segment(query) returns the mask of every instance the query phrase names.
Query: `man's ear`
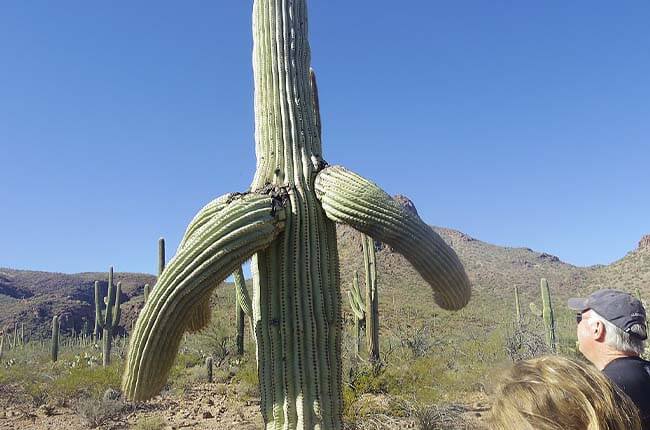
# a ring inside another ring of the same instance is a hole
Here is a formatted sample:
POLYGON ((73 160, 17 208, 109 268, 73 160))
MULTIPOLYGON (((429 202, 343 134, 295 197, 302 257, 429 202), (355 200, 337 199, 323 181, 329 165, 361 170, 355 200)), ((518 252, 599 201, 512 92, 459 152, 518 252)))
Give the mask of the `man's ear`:
POLYGON ((605 325, 601 322, 603 321, 596 321, 594 325, 593 324, 592 333, 593 335, 595 340, 599 341, 603 341, 605 338, 605 325))

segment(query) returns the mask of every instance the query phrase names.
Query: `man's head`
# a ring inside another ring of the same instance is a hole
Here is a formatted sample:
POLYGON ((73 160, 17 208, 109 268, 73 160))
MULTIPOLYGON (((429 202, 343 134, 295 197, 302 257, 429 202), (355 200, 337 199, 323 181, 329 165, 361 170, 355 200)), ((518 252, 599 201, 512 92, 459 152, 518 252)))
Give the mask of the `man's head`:
POLYGON ((647 337, 646 328, 646 312, 640 301, 629 294, 621 291, 609 289, 604 289, 595 292, 586 298, 573 298, 568 301, 568 307, 578 312, 578 324, 577 331, 579 348, 586 358, 595 364, 602 363, 605 356, 614 353, 619 353, 627 355, 640 355, 644 348, 644 342, 647 337))

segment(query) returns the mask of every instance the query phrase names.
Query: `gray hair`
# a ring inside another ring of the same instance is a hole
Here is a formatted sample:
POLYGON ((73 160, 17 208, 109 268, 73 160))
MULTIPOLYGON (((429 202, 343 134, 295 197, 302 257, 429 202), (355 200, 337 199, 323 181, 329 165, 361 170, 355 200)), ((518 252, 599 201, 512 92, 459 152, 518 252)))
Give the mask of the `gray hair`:
MULTIPOLYGON (((603 343, 617 351, 639 355, 643 354, 645 347, 645 341, 636 336, 632 336, 609 321, 597 313, 592 309, 592 317, 589 318, 601 322, 605 327, 605 339, 603 343)), ((636 327, 632 327, 632 332, 637 332, 636 327)))

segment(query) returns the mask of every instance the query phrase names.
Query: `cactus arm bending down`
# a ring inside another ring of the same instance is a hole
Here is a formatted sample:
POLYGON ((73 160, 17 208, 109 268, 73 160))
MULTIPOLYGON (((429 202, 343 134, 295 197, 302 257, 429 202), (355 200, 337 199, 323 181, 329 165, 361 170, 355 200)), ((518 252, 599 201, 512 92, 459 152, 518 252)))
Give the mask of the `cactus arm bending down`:
POLYGON ((204 307, 211 291, 251 255, 267 247, 283 229, 284 210, 282 197, 274 195, 251 193, 234 197, 209 219, 183 239, 183 243, 160 277, 137 321, 131 341, 123 381, 123 388, 128 398, 134 400, 143 400, 155 396, 164 385, 177 352, 182 335, 197 307, 204 307))
POLYGON ((238 304, 241 308, 244 313, 247 317, 252 318, 252 301, 246 287, 244 275, 241 265, 233 274, 236 291, 236 299, 238 304))
POLYGON ((319 171, 315 183, 316 193, 328 218, 336 222, 347 224, 360 231, 390 246, 403 255, 432 287, 436 303, 446 309, 460 309, 469 301, 471 293, 469 280, 459 259, 451 247, 437 234, 417 216, 405 210, 386 193, 375 184, 340 166, 331 166, 319 171))

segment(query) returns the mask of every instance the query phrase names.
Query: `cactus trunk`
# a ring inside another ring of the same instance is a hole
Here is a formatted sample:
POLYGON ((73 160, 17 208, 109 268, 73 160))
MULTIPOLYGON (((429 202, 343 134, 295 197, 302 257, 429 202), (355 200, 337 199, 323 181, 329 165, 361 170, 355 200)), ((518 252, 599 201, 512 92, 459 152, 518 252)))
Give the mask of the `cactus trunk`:
POLYGON ((555 320, 551 300, 550 290, 546 279, 542 278, 540 284, 542 299, 542 314, 546 331, 546 340, 551 352, 556 353, 556 343, 555 320))

